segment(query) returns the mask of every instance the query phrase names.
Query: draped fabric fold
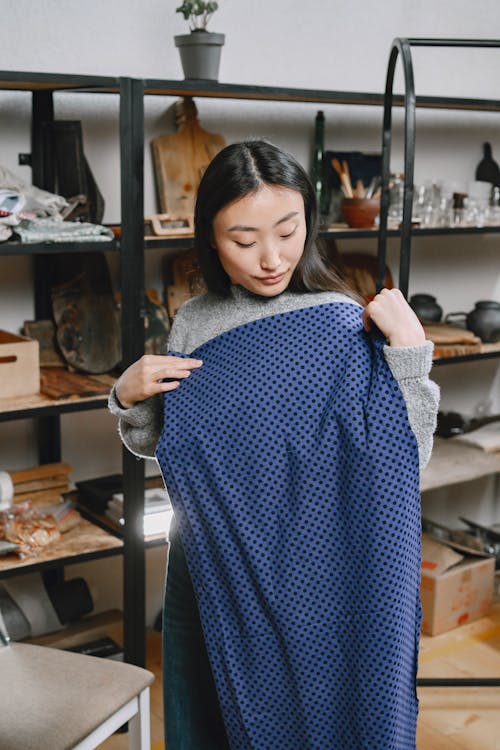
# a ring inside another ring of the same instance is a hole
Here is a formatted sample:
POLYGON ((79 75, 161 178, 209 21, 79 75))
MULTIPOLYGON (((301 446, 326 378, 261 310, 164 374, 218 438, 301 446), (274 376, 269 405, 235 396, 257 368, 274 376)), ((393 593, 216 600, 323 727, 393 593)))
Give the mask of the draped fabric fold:
POLYGON ((401 392, 384 358, 382 337, 363 331, 360 308, 340 301, 264 317, 222 333, 191 352, 204 363, 173 391, 165 394, 164 424, 156 453, 172 503, 198 603, 208 652, 232 750, 414 750, 417 710, 415 683, 419 635, 420 509, 418 450, 401 392))

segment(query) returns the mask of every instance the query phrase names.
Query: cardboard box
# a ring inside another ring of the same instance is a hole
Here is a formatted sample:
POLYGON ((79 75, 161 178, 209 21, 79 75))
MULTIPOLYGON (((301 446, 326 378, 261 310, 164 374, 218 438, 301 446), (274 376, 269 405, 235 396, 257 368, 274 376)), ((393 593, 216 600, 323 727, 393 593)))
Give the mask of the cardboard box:
POLYGON ((437 635, 484 616, 491 610, 492 603, 495 569, 495 557, 451 542, 437 542, 425 533, 422 538, 421 597, 423 615, 422 632, 429 635, 437 635))
POLYGON ((7 398, 30 395, 38 393, 40 388, 39 345, 37 341, 21 336, 0 330, 0 398, 7 398))

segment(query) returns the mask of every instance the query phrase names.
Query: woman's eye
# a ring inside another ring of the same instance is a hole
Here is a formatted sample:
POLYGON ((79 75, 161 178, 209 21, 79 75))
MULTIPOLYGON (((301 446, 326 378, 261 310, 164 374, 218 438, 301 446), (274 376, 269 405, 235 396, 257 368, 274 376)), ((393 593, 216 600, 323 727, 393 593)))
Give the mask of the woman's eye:
POLYGON ((292 231, 286 234, 280 236, 281 239, 285 239, 289 238, 294 235, 295 232, 297 227, 295 227, 292 231))
POLYGON ((252 247, 255 243, 254 242, 246 244, 241 242, 235 241, 236 245, 239 247, 244 248, 248 248, 252 247))

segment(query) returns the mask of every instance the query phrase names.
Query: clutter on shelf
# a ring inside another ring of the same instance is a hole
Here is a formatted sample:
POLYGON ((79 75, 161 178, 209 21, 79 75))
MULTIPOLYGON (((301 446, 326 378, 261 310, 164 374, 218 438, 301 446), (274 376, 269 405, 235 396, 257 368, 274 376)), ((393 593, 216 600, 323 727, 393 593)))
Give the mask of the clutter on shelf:
POLYGON ((39 393, 40 387, 39 345, 37 341, 0 329, 0 399, 11 398, 19 396, 27 396, 39 393))
POLYGON ((442 437, 446 438, 478 432, 480 428, 491 424, 500 429, 500 414, 484 414, 474 417, 467 417, 457 412, 447 412, 439 411, 437 417, 437 423, 436 434, 442 437))
POLYGON ((443 310, 434 296, 426 293, 417 293, 410 297, 409 303, 422 323, 426 332, 426 337, 434 342, 435 346, 434 354, 436 358, 484 353, 500 349, 500 303, 494 300, 481 300, 475 303, 474 308, 468 312, 449 312, 442 323, 443 310))
MULTIPOLYGON (((145 490, 144 497, 143 533, 145 539, 156 537, 160 537, 167 538, 170 526, 173 516, 173 511, 169 496, 165 488, 150 488, 145 490)), ((123 493, 119 492, 113 494, 107 505, 105 515, 112 520, 112 522, 120 528, 123 528, 125 523, 124 516, 124 497, 123 493)))
POLYGON ((62 535, 74 528, 80 523, 81 517, 71 500, 65 499, 64 494, 70 490, 69 474, 72 469, 67 463, 53 463, 12 471, 0 471, 0 540, 16 547, 3 545, 4 554, 14 553, 23 558, 36 555, 37 550, 60 540, 62 535))
POLYGON ((40 573, 36 572, 3 580, 0 585, 0 615, 10 639, 14 641, 37 637, 62 630, 65 626, 78 620, 92 611, 94 605, 89 588, 85 580, 79 577, 68 580, 47 581, 40 573))
POLYGON ((149 233, 146 226, 146 236, 167 237, 171 237, 190 236, 194 235, 194 218, 192 214, 185 215, 166 213, 161 213, 157 214, 152 214, 145 219, 145 224, 150 226, 149 233))
POLYGON ((5 167, 0 166, 0 241, 8 240, 14 235, 23 242, 67 242, 91 240, 96 241, 108 241, 113 238, 113 233, 107 228, 98 224, 68 220, 68 210, 79 201, 68 201, 62 196, 37 188, 18 177, 5 167))
MULTIPOLYGON (((122 475, 110 475, 76 482, 78 491, 78 503, 82 510, 92 518, 97 518, 101 521, 106 521, 113 526, 116 530, 123 531, 124 521, 124 505, 123 480, 122 475)), ((145 484, 143 529, 144 539, 161 538, 167 538, 173 511, 169 497, 165 489, 161 476, 146 477, 145 484)))
POLYGON ((329 192, 328 220, 322 222, 327 225, 344 220, 350 226, 354 228, 368 228, 373 227, 380 208, 381 155, 377 153, 364 153, 360 151, 340 151, 324 150, 324 176, 329 192))
POLYGON ((437 635, 485 616, 491 610, 494 585, 495 558, 491 555, 470 547, 449 540, 439 541, 425 533, 422 537, 421 591, 422 616, 422 631, 429 635, 437 635))

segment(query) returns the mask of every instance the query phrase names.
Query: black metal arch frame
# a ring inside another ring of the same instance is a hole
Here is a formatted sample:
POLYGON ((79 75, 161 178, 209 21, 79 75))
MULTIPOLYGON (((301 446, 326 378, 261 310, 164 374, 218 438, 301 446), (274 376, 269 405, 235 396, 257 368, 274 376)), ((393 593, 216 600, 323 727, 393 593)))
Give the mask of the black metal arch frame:
MULTIPOLYGON (((421 39, 413 38, 395 38, 392 43, 386 80, 384 103, 382 151, 381 199, 380 222, 378 241, 378 257, 377 290, 382 289, 385 272, 389 194, 390 157, 391 153, 393 89, 394 72, 399 55, 402 61, 405 87, 404 102, 404 193, 400 251, 399 287, 406 299, 408 293, 411 240, 411 220, 413 197, 413 187, 416 123, 416 101, 411 50, 412 46, 484 48, 500 48, 500 40, 421 39)), ((500 687, 500 678, 419 678, 416 685, 423 687, 500 687)))
POLYGON ((392 127, 392 107, 394 102, 393 87, 394 74, 397 61, 400 55, 403 67, 405 91, 404 96, 404 184, 403 215, 401 233, 399 280, 398 286, 406 298, 408 294, 411 248, 411 217, 412 211, 416 124, 416 100, 411 47, 451 47, 474 48, 500 48, 500 40, 394 38, 392 43, 387 72, 384 102, 382 149, 382 160, 380 224, 378 239, 378 257, 377 290, 382 289, 385 271, 387 236, 387 225, 389 202, 389 185, 392 127))

